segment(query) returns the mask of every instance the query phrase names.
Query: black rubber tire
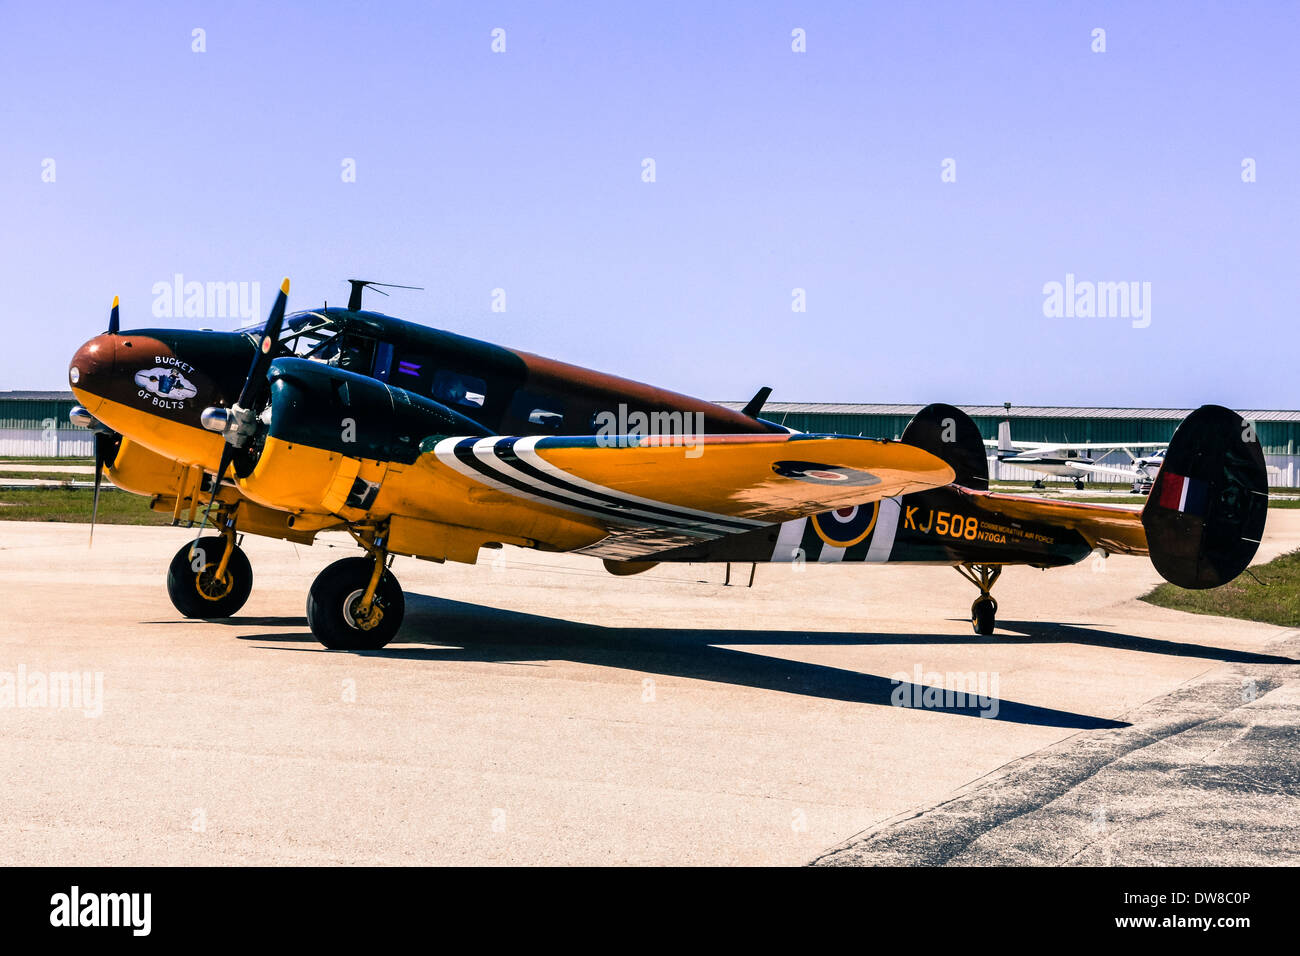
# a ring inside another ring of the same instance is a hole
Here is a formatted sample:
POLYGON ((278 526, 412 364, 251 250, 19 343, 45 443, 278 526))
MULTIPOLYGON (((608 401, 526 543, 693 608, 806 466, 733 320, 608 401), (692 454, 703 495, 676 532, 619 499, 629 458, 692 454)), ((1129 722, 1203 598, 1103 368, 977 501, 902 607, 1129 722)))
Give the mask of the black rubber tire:
POLYGON ((214 573, 220 562, 225 546, 223 537, 207 537, 186 544, 176 553, 169 566, 167 576, 167 590, 172 603, 180 613, 189 618, 224 618, 232 616, 243 607, 251 593, 253 582, 253 572, 247 557, 239 547, 234 547, 227 568, 228 588, 221 596, 211 597, 199 588, 206 586, 212 594, 214 573))
POLYGON ((387 645, 397 633, 403 619, 405 607, 403 590, 391 572, 385 568, 376 591, 375 603, 384 613, 380 620, 371 630, 362 630, 349 619, 347 603, 356 600, 368 585, 373 566, 372 559, 361 557, 341 559, 325 568, 312 583, 307 600, 307 619, 313 635, 327 648, 338 650, 377 650, 387 645))
POLYGON ((993 634, 996 624, 996 616, 997 604, 996 600, 990 597, 980 597, 973 603, 971 608, 973 629, 977 635, 986 636, 993 634))

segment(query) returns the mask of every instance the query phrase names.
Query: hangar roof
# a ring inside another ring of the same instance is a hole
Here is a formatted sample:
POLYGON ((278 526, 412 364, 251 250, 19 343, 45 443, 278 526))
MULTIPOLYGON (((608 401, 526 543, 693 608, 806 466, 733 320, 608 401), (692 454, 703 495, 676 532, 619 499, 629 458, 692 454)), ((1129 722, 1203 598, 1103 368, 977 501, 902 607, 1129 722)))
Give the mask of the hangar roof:
POLYGON ((74 401, 74 396, 71 391, 19 390, 0 390, 0 401, 16 400, 31 401, 74 401))

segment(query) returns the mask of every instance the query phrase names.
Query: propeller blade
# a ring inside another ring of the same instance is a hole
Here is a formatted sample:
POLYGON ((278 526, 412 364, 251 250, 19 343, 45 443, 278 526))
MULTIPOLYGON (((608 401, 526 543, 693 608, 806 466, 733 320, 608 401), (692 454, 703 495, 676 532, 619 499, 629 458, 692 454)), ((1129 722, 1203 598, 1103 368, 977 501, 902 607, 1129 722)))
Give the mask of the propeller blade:
MULTIPOLYGON (((232 463, 236 449, 234 445, 227 443, 224 447, 214 481, 212 492, 204 512, 200 527, 195 537, 195 545, 206 528, 211 510, 219 494, 221 481, 225 473, 232 463)), ((192 548, 191 559, 194 553, 192 548)))
POLYGON ((93 546, 93 540, 102 483, 103 469, 108 451, 108 447, 112 441, 112 436, 97 431, 94 435, 94 485, 90 531, 88 546, 93 546))
POLYGON ((107 334, 118 334, 120 326, 119 315, 119 297, 115 296, 113 300, 107 334))
POLYGON ((266 373, 273 358, 274 347, 279 338, 283 323, 290 284, 289 279, 285 277, 273 306, 243 388, 237 403, 245 408, 251 408, 254 402, 267 385, 266 373))
POLYGON ((266 323, 239 397, 231 411, 231 424, 225 434, 225 442, 216 472, 212 492, 204 512, 196 542, 206 527, 213 507, 219 495, 222 478, 233 462, 237 450, 245 444, 254 426, 257 410, 256 405, 269 387, 267 372, 272 361, 274 349, 281 332, 286 310, 290 281, 287 276, 283 281, 266 323))

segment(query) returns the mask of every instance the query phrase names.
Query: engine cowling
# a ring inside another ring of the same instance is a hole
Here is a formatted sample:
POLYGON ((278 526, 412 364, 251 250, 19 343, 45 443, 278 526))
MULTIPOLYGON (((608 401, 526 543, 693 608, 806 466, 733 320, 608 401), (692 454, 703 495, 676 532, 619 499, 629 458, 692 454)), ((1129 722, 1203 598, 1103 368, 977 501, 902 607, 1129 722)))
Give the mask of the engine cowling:
POLYGON ((390 463, 411 464, 418 458, 422 441, 431 436, 485 436, 493 433, 479 423, 435 401, 356 373, 302 359, 287 358, 274 361, 268 373, 270 384, 269 420, 252 447, 253 468, 239 484, 245 496, 268 507, 295 511, 335 513, 351 519, 372 509, 390 463))

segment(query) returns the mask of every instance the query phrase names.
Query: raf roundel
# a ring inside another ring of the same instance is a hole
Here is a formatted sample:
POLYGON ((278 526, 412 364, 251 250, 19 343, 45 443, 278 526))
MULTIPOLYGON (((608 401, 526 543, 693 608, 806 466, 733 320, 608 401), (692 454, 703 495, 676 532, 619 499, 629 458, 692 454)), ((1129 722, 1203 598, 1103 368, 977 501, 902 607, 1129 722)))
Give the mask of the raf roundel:
POLYGON ((878 484, 881 480, 876 476, 868 472, 843 466, 803 461, 782 460, 772 463, 772 470, 780 476, 817 484, 831 485, 868 486, 878 484))
POLYGON ((870 535, 875 526, 879 511, 878 501, 867 504, 850 506, 814 515, 811 520, 818 535, 824 542, 834 547, 847 548, 862 542, 870 535))

